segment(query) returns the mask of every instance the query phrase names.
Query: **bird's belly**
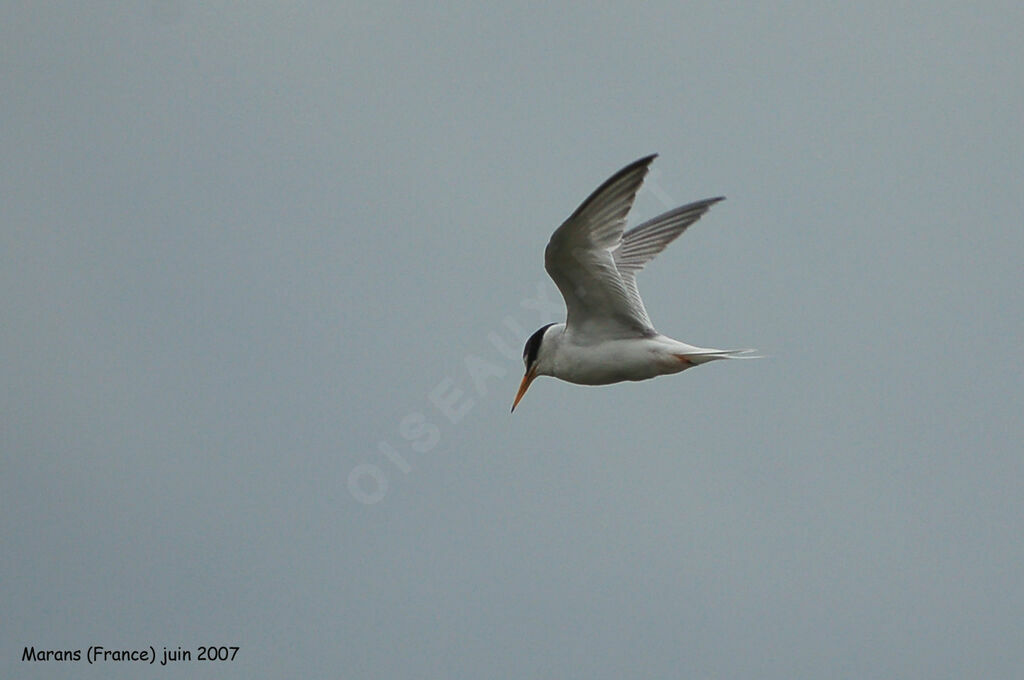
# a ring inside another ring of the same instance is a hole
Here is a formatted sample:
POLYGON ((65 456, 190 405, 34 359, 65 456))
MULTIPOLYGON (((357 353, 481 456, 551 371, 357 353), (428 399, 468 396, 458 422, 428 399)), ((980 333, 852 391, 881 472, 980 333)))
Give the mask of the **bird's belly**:
POLYGON ((626 341, 612 341, 585 347, 576 347, 565 353, 556 366, 556 377, 576 384, 600 385, 626 381, 639 381, 670 373, 676 373, 688 367, 687 363, 679 360, 654 343, 630 340, 626 341))

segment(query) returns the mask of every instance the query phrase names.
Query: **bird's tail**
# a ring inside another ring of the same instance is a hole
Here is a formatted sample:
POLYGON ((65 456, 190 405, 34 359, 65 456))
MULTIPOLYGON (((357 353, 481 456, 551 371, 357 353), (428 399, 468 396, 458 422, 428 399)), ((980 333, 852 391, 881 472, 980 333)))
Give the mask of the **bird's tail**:
POLYGON ((692 352, 687 352, 685 356, 687 360, 695 364, 700 364, 721 359, 753 359, 764 358, 754 349, 725 350, 709 349, 692 352))

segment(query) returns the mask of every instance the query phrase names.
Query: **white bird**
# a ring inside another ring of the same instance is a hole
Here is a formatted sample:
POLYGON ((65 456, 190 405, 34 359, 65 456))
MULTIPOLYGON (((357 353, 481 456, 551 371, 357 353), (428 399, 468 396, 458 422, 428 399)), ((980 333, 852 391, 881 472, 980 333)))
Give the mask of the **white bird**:
POLYGON ((653 258, 724 197, 706 199, 676 208, 623 233, 627 215, 656 154, 642 158, 620 170, 593 192, 553 234, 545 250, 545 268, 563 295, 567 309, 567 322, 548 324, 537 330, 525 343, 523 358, 526 370, 512 407, 513 412, 534 379, 542 374, 578 384, 597 385, 643 380, 682 371, 693 366, 718 359, 751 358, 752 350, 724 350, 696 347, 658 333, 653 326, 637 289, 636 274, 653 258))

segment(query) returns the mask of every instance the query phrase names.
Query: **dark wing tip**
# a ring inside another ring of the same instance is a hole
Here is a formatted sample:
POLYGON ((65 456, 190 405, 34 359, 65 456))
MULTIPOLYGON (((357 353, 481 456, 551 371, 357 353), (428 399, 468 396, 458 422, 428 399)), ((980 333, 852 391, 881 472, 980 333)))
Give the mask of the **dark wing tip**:
POLYGON ((717 196, 719 197, 708 198, 697 201, 682 207, 687 208, 702 208, 705 210, 710 209, 710 207, 727 199, 725 196, 717 196))
POLYGON ((642 165, 649 165, 653 160, 657 158, 659 154, 657 153, 652 153, 633 162, 626 168, 630 167, 642 165))
POLYGON ((630 163, 622 168, 611 177, 605 184, 609 184, 614 180, 639 168, 645 168, 653 162, 653 160, 657 158, 659 154, 653 153, 630 163))

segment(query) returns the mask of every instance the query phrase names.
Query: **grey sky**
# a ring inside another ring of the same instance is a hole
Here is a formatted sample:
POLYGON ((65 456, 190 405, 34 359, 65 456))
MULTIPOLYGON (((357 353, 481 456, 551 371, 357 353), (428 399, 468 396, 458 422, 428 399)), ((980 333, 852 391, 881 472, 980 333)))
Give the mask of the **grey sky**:
POLYGON ((1024 664, 1024 471, 1021 460, 1024 218, 1024 11, 1019 3, 644 3, 571 10, 564 6, 410 8, 404 4, 160 2, 145 3, 4 3, 0 9, 0 283, 0 401, 0 676, 17 677, 665 678, 1016 678, 1024 664), (548 235, 611 172, 652 151, 661 154, 637 217, 712 195, 728 196, 640 275, 640 289, 658 330, 697 345, 759 348, 769 359, 715 364, 647 382, 589 389, 541 378, 510 417, 523 341, 551 315, 538 296, 561 303, 542 266, 548 235), (111 648, 239 645, 236 661, 141 670, 137 665, 20 662, 22 647, 84 649, 95 643, 111 648))

